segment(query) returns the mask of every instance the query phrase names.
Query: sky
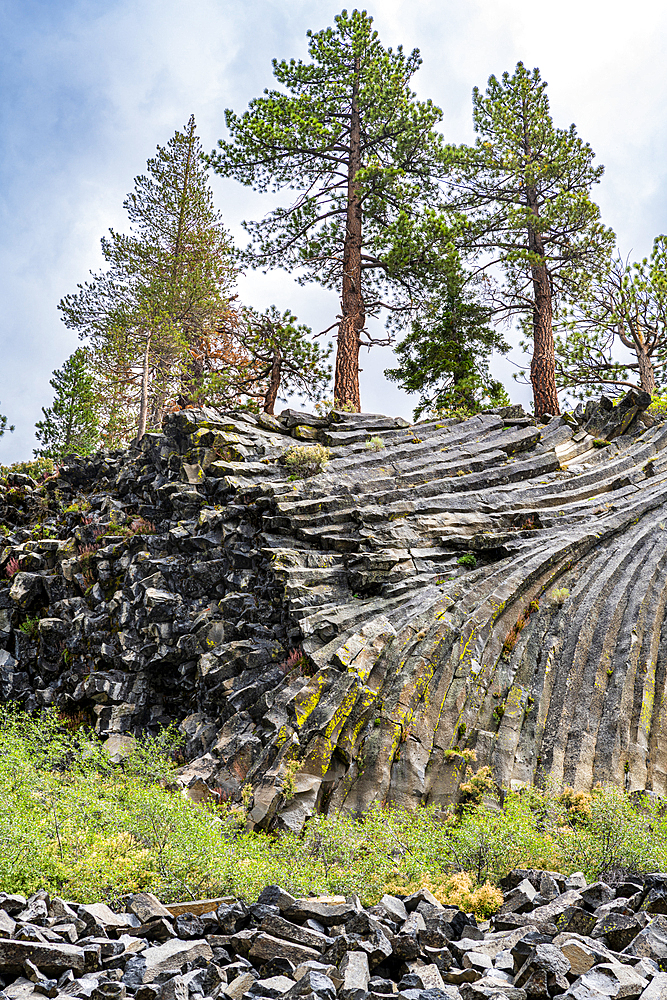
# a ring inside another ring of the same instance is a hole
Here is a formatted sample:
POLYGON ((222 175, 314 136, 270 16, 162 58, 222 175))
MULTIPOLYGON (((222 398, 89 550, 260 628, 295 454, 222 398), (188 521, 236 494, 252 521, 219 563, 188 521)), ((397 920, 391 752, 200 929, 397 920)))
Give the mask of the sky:
MULTIPOLYGON (((99 242, 110 226, 122 231, 128 227, 121 203, 148 159, 194 113, 205 150, 225 136, 224 108, 241 111, 273 81, 271 58, 306 58, 306 30, 328 27, 341 7, 326 0, 4 0, 0 4, 0 337, 0 410, 17 429, 0 440, 0 464, 32 457, 34 424, 53 397, 48 379, 80 343, 58 318, 57 301, 103 265, 99 242)), ((667 230, 667 72, 667 4, 662 0, 556 0, 369 0, 366 6, 385 45, 420 48, 424 63, 412 82, 420 99, 430 98, 444 110, 441 128, 448 142, 471 142, 471 88, 485 85, 490 74, 513 69, 518 60, 539 68, 546 80, 555 124, 566 128, 573 122, 607 170, 594 194, 606 223, 616 231, 621 252, 635 259, 648 255, 654 235, 667 230)), ((247 274, 238 285, 241 300, 260 309, 274 302, 317 330, 330 326, 338 310, 337 295, 314 286, 299 288, 289 274, 247 274)), ((415 401, 382 376, 393 363, 390 347, 362 354, 361 394, 363 410, 410 417, 415 401)), ((271 197, 257 195, 228 179, 212 178, 216 205, 233 235, 243 243, 242 219, 259 217, 272 208, 271 197)), ((504 380, 514 401, 529 402, 529 390, 511 382, 512 363, 497 357, 493 372, 504 380)))

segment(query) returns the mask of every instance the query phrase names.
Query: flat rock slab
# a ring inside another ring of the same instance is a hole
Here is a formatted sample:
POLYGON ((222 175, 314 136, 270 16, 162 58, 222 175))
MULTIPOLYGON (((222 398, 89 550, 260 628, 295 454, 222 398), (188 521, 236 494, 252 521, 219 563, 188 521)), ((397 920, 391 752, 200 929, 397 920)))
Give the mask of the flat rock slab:
POLYGON ((0 974, 17 974, 22 972, 26 961, 30 961, 36 965, 41 972, 48 976, 59 975, 70 968, 75 972, 83 972, 85 965, 84 949, 71 944, 42 943, 0 939, 0 974))
POLYGON ((310 960, 319 960, 321 955, 320 951, 292 941, 288 941, 263 932, 255 938, 249 951, 249 957, 268 961, 277 957, 285 958, 292 962, 295 966, 310 960))
POLYGON ((283 911, 283 915, 290 921, 303 922, 308 919, 314 919, 326 926, 344 923, 358 912, 358 908, 352 904, 341 902, 329 902, 314 898, 298 899, 283 911))
POLYGON ((147 892, 142 892, 133 894, 129 901, 129 907, 131 912, 135 914, 143 925, 154 919, 165 918, 169 918, 173 916, 172 912, 168 908, 164 906, 154 894, 147 892))
POLYGON ((221 897, 217 898, 165 904, 165 908, 172 917, 185 913, 191 913, 195 915, 216 911, 218 906, 222 904, 231 905, 238 901, 232 897, 221 897))
POLYGON ((282 917, 271 915, 262 920, 261 930, 274 937, 291 941, 322 952, 333 943, 333 939, 322 933, 290 922, 282 917))

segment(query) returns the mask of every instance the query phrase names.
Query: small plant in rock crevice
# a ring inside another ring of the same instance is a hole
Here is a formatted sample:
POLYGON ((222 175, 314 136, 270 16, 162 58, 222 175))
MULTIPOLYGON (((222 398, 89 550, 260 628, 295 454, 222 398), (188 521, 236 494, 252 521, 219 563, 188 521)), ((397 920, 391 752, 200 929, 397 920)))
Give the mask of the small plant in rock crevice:
POLYGON ((11 557, 8 561, 5 568, 5 573, 8 578, 12 578, 19 570, 19 562, 17 557, 11 557))
POLYGON ((539 601, 533 599, 528 605, 524 612, 519 615, 515 624, 510 630, 506 636, 502 646, 501 657, 504 661, 509 661, 510 656, 517 644, 521 632, 528 623, 530 617, 534 612, 539 611, 539 601))
POLYGON ((290 478, 300 479, 309 477, 318 474, 328 464, 330 454, 329 449, 322 445, 317 444, 310 446, 290 446, 282 456, 281 461, 291 473, 290 478))
POLYGON ((472 569, 476 568, 477 564, 477 560, 475 555, 471 552, 467 552, 461 556, 457 559, 457 564, 466 568, 472 569))
POLYGON ((286 659, 277 665, 278 667, 285 676, 310 676, 313 672, 307 657, 300 648, 297 647, 290 650, 286 659))
POLYGON ((297 792, 296 781, 296 776, 302 766, 302 762, 296 758, 288 762, 282 780, 282 792, 286 802, 290 801, 296 796, 297 792))
POLYGON ((383 450, 385 446, 383 441, 381 437, 377 436, 372 436, 367 439, 365 443, 366 449, 372 451, 378 451, 383 450))
POLYGON ((20 631, 29 636, 33 640, 37 638, 39 633, 39 625, 40 619, 39 614, 33 617, 29 617, 22 623, 18 627, 20 631))
POLYGON ((563 587, 561 588, 556 588, 550 592, 550 597, 554 604, 560 607, 562 607, 570 596, 569 588, 563 587))

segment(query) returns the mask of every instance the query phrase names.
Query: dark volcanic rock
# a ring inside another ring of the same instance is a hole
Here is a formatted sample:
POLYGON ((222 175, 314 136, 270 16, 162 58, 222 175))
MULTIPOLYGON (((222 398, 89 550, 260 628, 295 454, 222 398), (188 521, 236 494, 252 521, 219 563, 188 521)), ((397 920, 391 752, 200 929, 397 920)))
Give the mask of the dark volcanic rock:
MULTIPOLYGON (((45 483, 11 475, 0 492, 0 517, 8 530, 0 560, 0 695, 33 709, 49 706, 88 718, 119 760, 124 741, 176 720, 187 739, 181 781, 195 801, 214 793, 239 802, 243 785, 251 786, 250 818, 256 827, 300 830, 313 809, 359 811, 378 798, 411 805, 456 801, 464 769, 444 754, 455 746, 476 752, 478 766, 490 766, 500 787, 547 779, 583 788, 603 779, 664 794, 662 770, 649 764, 648 749, 666 739, 661 713, 646 712, 627 643, 641 617, 642 661, 648 662, 665 620, 664 533, 654 527, 667 519, 667 427, 639 425, 645 397, 633 390, 618 402, 587 404, 580 423, 557 416, 539 427, 518 408, 408 426, 399 418, 337 412, 325 419, 292 412, 273 418, 190 409, 167 415, 162 432, 146 434, 139 447, 69 460, 45 483), (293 482, 279 458, 304 431, 330 446, 330 461, 319 474, 293 482), (627 743, 620 703, 649 726, 627 743), (283 787, 290 756, 303 762, 288 800, 283 787), (587 631, 589 609, 614 628, 587 631), (385 446, 376 452, 365 443, 378 435, 385 446), (594 677, 602 677, 606 690, 593 692, 594 677), (607 447, 593 448, 594 437, 606 439, 607 447)), ((522 874, 539 896, 542 925, 555 923, 544 911, 562 888, 545 872, 522 874)), ((421 936, 398 932, 405 950, 442 945, 448 931, 428 920, 421 936)), ((506 927, 531 914, 532 895, 526 885, 507 901, 506 927)), ((661 912, 663 891, 657 882, 647 893, 646 912, 661 912)), ((604 902, 598 890, 572 906, 589 912, 604 902)), ((667 673, 658 669, 652 699, 664 698, 667 673)), ((571 913, 567 928, 585 934, 583 917, 571 913)))

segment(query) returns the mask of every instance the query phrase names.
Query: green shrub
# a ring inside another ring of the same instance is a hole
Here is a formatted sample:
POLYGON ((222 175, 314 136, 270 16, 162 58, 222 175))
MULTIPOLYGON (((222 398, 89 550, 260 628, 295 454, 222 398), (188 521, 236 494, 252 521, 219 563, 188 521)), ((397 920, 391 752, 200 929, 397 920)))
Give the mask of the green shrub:
POLYGON ((568 588, 562 587, 564 588, 556 588, 552 590, 550 596, 552 601, 559 606, 562 606, 570 596, 570 592, 568 588))
POLYGON ((473 569, 477 566, 477 561, 476 556, 471 552, 469 552, 464 554, 457 559, 457 564, 467 568, 473 569))
POLYGON ((367 439, 365 443, 366 449, 373 451, 378 451, 383 450, 385 446, 383 441, 381 437, 377 436, 372 436, 367 439))
POLYGON ((37 481, 53 474, 56 469, 56 465, 52 459, 39 457, 33 460, 21 461, 8 466, 0 465, 0 478, 4 479, 11 474, 19 474, 28 475, 37 481))
MULTIPOLYGON (((30 893, 41 887, 76 901, 114 900, 129 892, 148 889, 166 900, 233 894, 252 901, 266 884, 279 883, 294 894, 358 892, 367 906, 395 887, 431 886, 438 897, 487 917, 500 901, 495 884, 514 867, 583 872, 590 881, 622 869, 640 872, 667 868, 667 823, 661 802, 642 796, 636 799, 617 788, 596 788, 591 794, 531 789, 506 794, 502 808, 484 805, 496 792, 490 769, 468 770, 462 784, 460 809, 445 815, 433 805, 412 810, 374 805, 359 820, 346 813, 311 817, 300 837, 286 832, 277 837, 245 830, 246 810, 252 806, 252 789, 245 785, 236 804, 222 802, 213 794, 205 807, 193 807, 175 784, 178 743, 173 729, 138 742, 120 765, 112 763, 100 739, 85 728, 85 718, 66 717, 50 712, 38 718, 5 708, 0 711, 0 884, 6 892, 30 893)), ((284 775, 285 799, 296 794, 298 763, 292 762, 284 775)))
POLYGON ((290 446, 282 456, 282 461, 287 467, 294 478, 305 478, 319 473, 329 461, 329 449, 320 444, 308 446, 290 446))
POLYGON ((652 400, 647 412, 656 419, 660 421, 667 419, 667 394, 654 393, 652 396, 652 400))

